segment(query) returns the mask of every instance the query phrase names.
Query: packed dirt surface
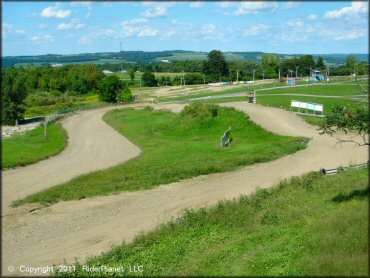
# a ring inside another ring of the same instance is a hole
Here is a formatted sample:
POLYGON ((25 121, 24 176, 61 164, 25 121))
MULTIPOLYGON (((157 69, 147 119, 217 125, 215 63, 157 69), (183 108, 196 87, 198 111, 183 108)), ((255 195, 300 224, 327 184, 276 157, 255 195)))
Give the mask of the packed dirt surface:
MULTIPOLYGON (((82 263, 87 256, 96 255, 108 250, 112 245, 131 241, 139 232, 152 230, 156 225, 180 216, 185 208, 197 208, 216 204, 219 200, 236 198, 241 194, 249 194, 260 188, 271 187, 283 179, 324 168, 334 168, 351 164, 364 163, 368 161, 368 148, 350 144, 339 145, 335 139, 326 135, 319 135, 315 128, 306 123, 299 117, 288 111, 240 102, 222 104, 246 112, 252 120, 266 129, 282 135, 311 137, 307 148, 296 153, 271 162, 248 166, 235 171, 202 176, 162 186, 149 190, 133 192, 125 192, 116 195, 91 198, 78 201, 61 202, 45 209, 32 204, 13 209, 9 207, 10 202, 15 199, 70 179, 74 176, 101 168, 105 168, 129 159, 139 154, 140 150, 101 120, 102 116, 108 108, 85 112, 66 119, 63 124, 69 135, 69 145, 62 153, 52 158, 33 165, 3 172, 3 254, 2 274, 7 275, 28 275, 19 271, 19 266, 45 267, 63 263, 63 259, 72 264, 76 256, 82 263), (7 272, 10 265, 14 267, 14 272, 7 272)), ((155 105, 156 109, 166 108, 176 112, 181 111, 182 105, 155 105)))

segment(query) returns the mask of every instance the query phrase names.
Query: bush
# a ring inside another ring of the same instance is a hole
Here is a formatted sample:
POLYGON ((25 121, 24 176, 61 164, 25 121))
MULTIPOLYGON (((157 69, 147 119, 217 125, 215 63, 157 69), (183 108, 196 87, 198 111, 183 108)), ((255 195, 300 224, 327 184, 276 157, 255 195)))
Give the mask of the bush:
POLYGON ((122 89, 122 92, 118 95, 118 99, 120 103, 127 103, 132 102, 133 97, 132 96, 131 91, 127 85, 123 91, 122 89))
POLYGON ((181 115, 184 117, 188 116, 194 118, 210 118, 215 117, 218 115, 218 111, 219 107, 213 104, 194 103, 188 106, 187 106, 182 110, 181 115))

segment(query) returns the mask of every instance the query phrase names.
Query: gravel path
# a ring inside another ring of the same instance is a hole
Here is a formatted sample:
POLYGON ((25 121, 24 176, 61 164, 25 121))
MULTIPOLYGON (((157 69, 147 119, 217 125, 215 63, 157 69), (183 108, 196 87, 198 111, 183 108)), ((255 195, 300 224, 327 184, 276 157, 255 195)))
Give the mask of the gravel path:
MULTIPOLYGON (((311 138, 307 149, 271 162, 248 166, 236 171, 202 176, 162 186, 149 190, 133 192, 125 192, 116 195, 91 198, 78 201, 61 202, 47 208, 39 208, 35 205, 26 205, 15 209, 7 206, 14 199, 70 179, 74 176, 99 169, 108 167, 127 160, 138 155, 141 151, 100 119, 109 108, 85 112, 66 119, 63 124, 69 135, 69 145, 62 153, 52 158, 33 165, 3 172, 3 274, 9 275, 7 268, 10 264, 16 268, 12 274, 26 274, 19 272, 19 265, 34 266, 51 266, 55 263, 63 263, 63 258, 72 263, 75 256, 81 260, 90 255, 96 255, 108 250, 112 245, 131 240, 141 231, 149 231, 159 224, 180 216, 184 208, 198 208, 215 204, 222 199, 231 199, 242 194, 249 194, 260 188, 272 187, 282 179, 316 170, 366 162, 368 158, 368 148, 345 144, 340 147, 333 138, 319 134, 314 128, 292 113, 279 109, 239 102, 223 104, 247 112, 252 120, 266 129, 282 135, 303 136, 311 138)), ((176 112, 180 111, 183 106, 176 104, 171 105, 155 105, 157 109, 166 108, 176 112)))

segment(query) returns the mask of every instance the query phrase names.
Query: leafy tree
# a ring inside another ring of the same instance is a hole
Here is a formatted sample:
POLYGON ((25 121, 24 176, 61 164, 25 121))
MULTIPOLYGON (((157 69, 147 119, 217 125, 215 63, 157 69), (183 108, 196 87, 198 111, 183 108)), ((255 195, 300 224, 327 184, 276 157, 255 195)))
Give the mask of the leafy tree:
POLYGON ((16 120, 22 119, 25 111, 24 101, 27 95, 25 84, 26 78, 25 74, 22 69, 17 70, 16 68, 12 67, 2 73, 2 101, 1 105, 2 115, 2 123, 9 125, 14 125, 16 120))
POLYGON ((348 55, 346 59, 346 67, 353 69, 355 66, 357 61, 356 60, 356 56, 352 55, 348 55))
POLYGON ((98 86, 99 90, 99 96, 100 100, 107 102, 116 102, 118 97, 119 92, 121 92, 125 85, 116 75, 108 75, 110 76, 106 76, 103 80, 101 80, 98 86))
POLYGON ((134 69, 130 69, 128 72, 129 75, 132 83, 134 82, 135 77, 135 73, 134 69))
POLYGON ((363 140, 362 144, 352 139, 346 140, 337 137, 338 143, 346 142, 350 142, 355 143, 359 145, 370 145, 368 134, 369 134, 369 129, 370 117, 368 105, 369 93, 369 88, 367 84, 365 85, 359 84, 358 90, 360 94, 367 98, 367 103, 357 104, 356 107, 334 106, 332 109, 331 113, 326 116, 324 122, 320 125, 321 134, 326 133, 332 136, 338 131, 342 131, 345 133, 351 132, 355 132, 361 136, 363 140))
POLYGON ((211 76, 216 80, 221 77, 229 74, 228 66, 225 60, 224 56, 222 52, 218 50, 212 50, 208 55, 208 61, 204 63, 203 69, 203 73, 211 76))
POLYGON ((132 102, 133 96, 132 98, 131 90, 129 88, 127 84, 126 83, 123 89, 118 95, 118 101, 121 103, 127 103, 132 102))
POLYGON ((157 86, 157 80, 155 78, 154 74, 151 72, 147 71, 143 73, 142 78, 143 84, 144 86, 153 87, 157 86))
POLYGON ((323 58, 320 56, 319 55, 316 65, 316 69, 321 70, 325 69, 326 67, 324 63, 323 58))

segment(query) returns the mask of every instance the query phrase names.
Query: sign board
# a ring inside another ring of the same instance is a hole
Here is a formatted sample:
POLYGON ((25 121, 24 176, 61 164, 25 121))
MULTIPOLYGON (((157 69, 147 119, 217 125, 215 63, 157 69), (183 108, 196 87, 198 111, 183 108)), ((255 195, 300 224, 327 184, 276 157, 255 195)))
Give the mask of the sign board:
POLYGON ((289 110, 292 110, 292 108, 298 108, 298 113, 300 110, 301 109, 305 109, 307 114, 307 110, 315 111, 314 112, 314 114, 317 110, 317 112, 321 112, 322 115, 323 113, 323 104, 310 103, 293 100, 291 102, 291 109, 289 110))

